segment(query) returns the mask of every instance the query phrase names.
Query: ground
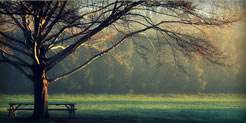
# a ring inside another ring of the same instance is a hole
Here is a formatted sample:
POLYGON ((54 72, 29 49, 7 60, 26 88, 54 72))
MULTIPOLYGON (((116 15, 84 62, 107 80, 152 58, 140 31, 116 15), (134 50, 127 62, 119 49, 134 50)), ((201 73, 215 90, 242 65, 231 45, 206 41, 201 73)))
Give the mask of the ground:
MULTIPOLYGON (((52 119, 40 121, 38 122, 48 122, 52 123, 57 122, 86 122, 95 123, 100 122, 129 122, 135 122, 139 123, 146 122, 146 123, 153 122, 171 122, 175 123, 186 122, 223 122, 246 123, 246 95, 240 94, 169 94, 141 95, 137 94, 125 95, 99 94, 59 94, 57 95, 49 95, 49 102, 69 102, 76 103, 76 118, 71 120, 69 117, 68 112, 60 111, 49 111, 51 118, 52 119)), ((0 122, 28 122, 26 121, 34 122, 28 118, 33 114, 29 111, 21 111, 17 112, 17 117, 9 119, 7 118, 8 114, 7 108, 9 102, 32 102, 34 98, 30 95, 8 95, 0 94, 0 122)))

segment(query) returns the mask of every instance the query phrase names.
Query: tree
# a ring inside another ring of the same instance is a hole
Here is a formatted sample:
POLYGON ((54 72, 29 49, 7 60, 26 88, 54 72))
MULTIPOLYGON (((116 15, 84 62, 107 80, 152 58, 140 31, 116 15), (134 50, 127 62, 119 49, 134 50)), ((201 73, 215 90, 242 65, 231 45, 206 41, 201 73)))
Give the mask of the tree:
MULTIPOLYGON (((202 13, 192 2, 185 1, 106 1, 94 0, 96 1, 82 1, 78 2, 66 1, 10 1, 12 2, 2 1, 0 5, 0 13, 1 17, 0 21, 1 29, 0 34, 1 58, 0 62, 10 64, 19 70, 28 78, 33 81, 34 89, 34 108, 33 117, 38 118, 44 118, 48 117, 48 93, 47 86, 56 81, 67 77, 82 69, 101 56, 108 53, 118 47, 131 37, 144 37, 148 38, 150 46, 154 48, 156 52, 160 57, 158 61, 166 60, 161 57, 166 48, 172 51, 176 66, 184 70, 178 63, 176 53, 178 52, 187 57, 191 58, 198 54, 212 63, 223 65, 227 65, 226 60, 226 55, 216 47, 215 43, 208 39, 205 33, 204 29, 208 29, 222 26, 238 20, 240 18, 220 18, 202 13), (69 71, 57 77, 47 77, 47 73, 58 64, 81 48, 94 51, 87 56, 91 56, 81 64, 76 66, 69 71), (146 33, 157 33, 153 38, 146 33), (156 40, 158 44, 153 44, 152 40, 156 40), (14 35, 22 33, 20 37, 14 35)), ((135 42, 136 50, 142 58, 147 59, 145 53, 150 50, 139 42, 135 42)))

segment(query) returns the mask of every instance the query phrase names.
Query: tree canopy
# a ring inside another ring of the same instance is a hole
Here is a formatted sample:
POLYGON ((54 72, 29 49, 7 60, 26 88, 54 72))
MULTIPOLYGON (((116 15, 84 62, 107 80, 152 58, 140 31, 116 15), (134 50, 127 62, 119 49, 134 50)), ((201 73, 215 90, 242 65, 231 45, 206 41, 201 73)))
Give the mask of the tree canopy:
MULTIPOLYGON (((13 65, 25 74, 28 78, 32 79, 32 74, 33 64, 39 65, 47 72, 68 56, 73 53, 81 47, 93 51, 86 61, 67 72, 57 77, 48 77, 48 84, 68 76, 82 69, 96 59, 119 46, 129 38, 138 37, 146 37, 150 46, 159 56, 159 62, 173 58, 178 67, 182 68, 176 59, 178 53, 191 58, 197 54, 213 63, 223 65, 227 65, 226 55, 216 46, 216 42, 209 39, 209 35, 206 35, 206 30, 220 27, 238 20, 240 18, 231 16, 225 17, 214 16, 216 13, 205 14, 192 1, 101 1, 81 1, 77 2, 73 1, 21 1, 1 2, 1 7, 0 11, 1 17, 1 30, 0 34, 2 38, 0 41, 1 47, 2 58, 1 62, 5 62, 13 65), (171 55, 168 59, 163 57, 166 50, 171 50, 171 55), (23 36, 13 36, 14 32, 21 32, 23 36)), ((142 42, 133 42, 136 46, 136 50, 142 58, 147 59, 146 54, 151 49, 142 42)))

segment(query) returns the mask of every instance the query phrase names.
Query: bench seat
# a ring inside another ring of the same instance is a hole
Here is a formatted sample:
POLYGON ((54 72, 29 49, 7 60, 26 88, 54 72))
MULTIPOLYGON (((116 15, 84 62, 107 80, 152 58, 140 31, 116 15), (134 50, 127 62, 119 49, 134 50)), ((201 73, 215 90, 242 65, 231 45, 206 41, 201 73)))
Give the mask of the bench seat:
MULTIPOLYGON (((16 110, 35 110, 32 108, 19 108, 16 110)), ((68 109, 47 109, 50 110, 65 110, 63 111, 68 110, 70 109, 68 109)), ((11 109, 6 109, 9 110, 13 110, 11 109)), ((72 110, 76 110, 78 109, 74 109, 72 110)))
MULTIPOLYGON (((48 110, 53 111, 68 111, 70 116, 70 118, 75 118, 75 110, 78 110, 76 109, 75 108, 75 104, 73 103, 48 103, 48 105, 53 105, 60 106, 62 105, 66 107, 64 108, 51 108, 49 109, 48 107, 48 110)), ((25 111, 32 110, 33 112, 34 108, 30 108, 26 107, 27 108, 20 107, 23 105, 35 105, 32 103, 18 103, 14 102, 16 103, 9 103, 10 106, 9 109, 7 109, 9 112, 8 118, 9 116, 10 118, 11 112, 15 118, 16 114, 16 112, 19 110, 27 110, 25 111)))

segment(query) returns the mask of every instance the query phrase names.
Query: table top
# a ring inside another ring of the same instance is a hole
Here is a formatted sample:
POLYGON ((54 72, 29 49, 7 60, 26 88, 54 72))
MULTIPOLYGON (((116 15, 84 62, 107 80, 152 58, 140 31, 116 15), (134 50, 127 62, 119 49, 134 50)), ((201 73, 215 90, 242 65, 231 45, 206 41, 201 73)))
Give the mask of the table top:
MULTIPOLYGON (((68 103, 64 102, 51 102, 47 104, 50 105, 74 105, 77 103, 66 102, 68 103)), ((34 103, 30 102, 10 102, 9 105, 34 105, 34 103)))

